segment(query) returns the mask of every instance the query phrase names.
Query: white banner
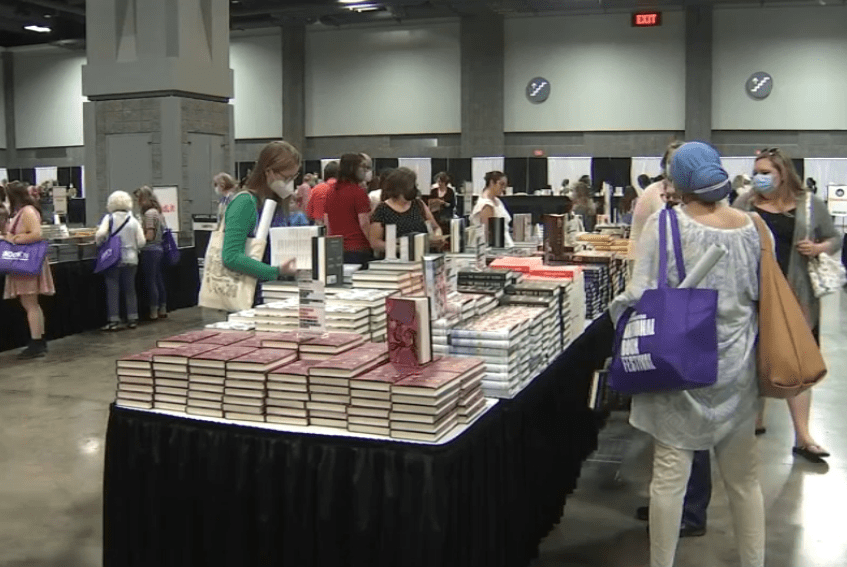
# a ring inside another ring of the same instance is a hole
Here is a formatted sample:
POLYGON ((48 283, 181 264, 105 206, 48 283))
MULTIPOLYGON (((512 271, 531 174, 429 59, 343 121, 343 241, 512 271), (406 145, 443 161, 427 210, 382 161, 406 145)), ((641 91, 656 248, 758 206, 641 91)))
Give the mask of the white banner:
POLYGON ((179 202, 178 187, 174 186, 166 187, 154 187, 153 190, 160 203, 163 212, 163 216, 168 227, 174 232, 179 232, 179 202))
POLYGON ((592 157, 548 157, 548 182, 551 186, 555 194, 561 191, 562 182, 567 179, 571 183, 575 182, 584 175, 591 175, 592 157))
POLYGON ((0 182, 4 181, 13 181, 8 179, 8 172, 6 168, 0 168, 0 182))
MULTIPOLYGON (((804 175, 803 184, 809 178, 814 179, 818 188, 817 196, 829 202, 829 194, 832 187, 847 185, 847 159, 843 158, 808 158, 804 160, 804 175)), ((835 224, 842 228, 847 227, 847 217, 839 216, 835 220, 835 224)))
POLYGON ((48 181, 57 182, 58 178, 58 167, 35 167, 35 184, 39 185, 44 182, 48 181))
POLYGON ((422 195, 429 195, 433 181, 432 174, 431 158, 398 158, 398 167, 405 167, 415 171, 417 178, 417 185, 422 195))
POLYGON ((746 175, 752 177, 755 163, 755 157, 722 157, 721 159, 722 165, 727 172, 731 182, 739 175, 746 175))
POLYGON ((638 177, 644 173, 652 179, 662 173, 661 164, 661 157, 633 157, 631 164, 631 179, 630 184, 635 188, 640 196, 642 189, 638 183, 638 177))
MULTIPOLYGON (((504 157, 482 157, 478 158, 472 158, 472 171, 473 195, 479 195, 485 187, 485 176, 488 172, 495 171, 504 171, 505 161, 504 157)), ((471 211, 465 211, 467 215, 471 211)))

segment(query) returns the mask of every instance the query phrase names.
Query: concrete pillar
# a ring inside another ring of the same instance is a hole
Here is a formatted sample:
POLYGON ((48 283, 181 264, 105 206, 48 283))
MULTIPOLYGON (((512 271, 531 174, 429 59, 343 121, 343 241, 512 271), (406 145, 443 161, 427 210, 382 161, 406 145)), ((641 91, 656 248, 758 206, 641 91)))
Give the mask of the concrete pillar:
POLYGON ((17 167, 15 115, 14 68, 13 52, 5 51, 0 54, 2 57, 3 83, 0 87, 3 89, 4 97, 4 108, 0 109, 5 114, 5 132, 6 140, 5 157, 6 155, 5 165, 11 167, 17 167))
POLYGON ((462 17, 460 36, 462 88, 461 93, 462 124, 461 145, 461 156, 466 157, 504 155, 505 147, 504 124, 504 58, 505 42, 503 17, 492 12, 462 17))
POLYGON ((305 152, 305 112, 306 46, 306 34, 305 23, 291 23, 282 26, 282 60, 283 78, 282 89, 283 139, 297 147, 301 152, 305 152))
POLYGON ((712 71, 713 49, 713 11, 711 5, 698 4, 686 7, 686 110, 685 133, 686 140, 712 141, 712 71))
POLYGON ((190 231, 191 214, 210 212, 212 175, 231 169, 233 146, 232 111, 227 101, 233 96, 233 74, 229 66, 229 0, 87 0, 87 63, 83 68, 83 93, 89 100, 84 106, 86 161, 87 219, 99 219, 103 215, 108 194, 116 189, 131 190, 141 185, 178 186, 180 231, 190 231))

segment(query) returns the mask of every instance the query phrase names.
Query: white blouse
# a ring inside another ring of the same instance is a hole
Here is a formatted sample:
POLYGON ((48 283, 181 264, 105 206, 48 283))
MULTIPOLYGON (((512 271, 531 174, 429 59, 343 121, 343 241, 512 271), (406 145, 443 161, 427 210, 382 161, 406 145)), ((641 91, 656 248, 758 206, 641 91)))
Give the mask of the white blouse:
MULTIPOLYGON (((718 336, 718 377, 715 385, 705 388, 670 393, 642 394, 633 396, 630 424, 648 433, 666 445, 687 450, 701 450, 710 448, 758 410, 759 402, 755 349, 758 327, 757 301, 759 296, 758 272, 760 257, 760 239, 752 219, 743 227, 736 229, 722 229, 706 226, 695 221, 681 207, 677 207, 685 267, 689 272, 712 244, 725 246, 728 252, 697 287, 718 290, 717 332, 718 336)), ((609 311, 616 322, 626 309, 638 301, 645 290, 657 288, 659 257, 659 212, 655 212, 647 221, 640 239, 638 256, 632 280, 627 290, 613 301, 609 311)), ((669 237, 668 270, 668 284, 675 287, 679 283, 669 237)))
POLYGON ((480 214, 486 206, 491 206, 494 211, 493 217, 498 218, 504 218, 506 227, 505 234, 505 246, 509 248, 514 246, 514 242, 511 236, 510 229, 512 218, 505 206, 499 198, 491 199, 480 195, 471 213, 470 218, 472 224, 481 225, 480 214))

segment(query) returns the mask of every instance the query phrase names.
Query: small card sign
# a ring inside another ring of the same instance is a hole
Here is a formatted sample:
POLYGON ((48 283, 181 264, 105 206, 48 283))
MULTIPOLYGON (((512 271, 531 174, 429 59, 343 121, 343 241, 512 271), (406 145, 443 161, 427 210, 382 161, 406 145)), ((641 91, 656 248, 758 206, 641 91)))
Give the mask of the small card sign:
POLYGON ((323 282, 313 279, 312 270, 297 270, 296 277, 299 290, 299 317, 300 329, 304 331, 319 333, 325 332, 326 322, 326 303, 325 288, 323 282))
POLYGON ((385 243, 386 247, 385 256, 386 260, 397 260, 397 247, 396 224, 385 225, 385 243))

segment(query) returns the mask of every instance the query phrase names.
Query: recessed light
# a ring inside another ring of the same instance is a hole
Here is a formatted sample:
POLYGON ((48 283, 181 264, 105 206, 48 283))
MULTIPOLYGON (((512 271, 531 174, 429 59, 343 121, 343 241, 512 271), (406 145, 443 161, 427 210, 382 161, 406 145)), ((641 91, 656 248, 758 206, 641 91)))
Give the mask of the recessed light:
POLYGON ((35 25, 24 26, 24 29, 30 31, 38 33, 51 33, 51 28, 43 26, 35 25))
POLYGON ((348 9, 352 11, 362 12, 365 11, 371 11, 379 9, 378 5, 372 4, 366 4, 361 3, 357 4, 352 4, 347 6, 348 9))

